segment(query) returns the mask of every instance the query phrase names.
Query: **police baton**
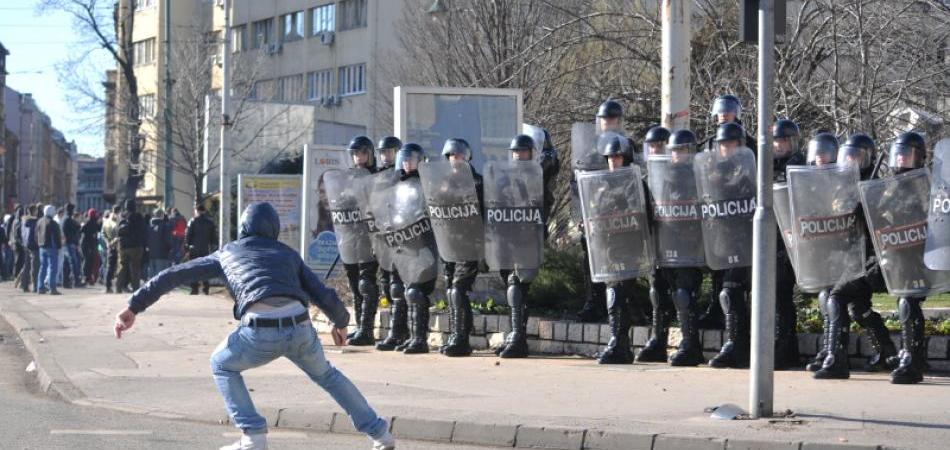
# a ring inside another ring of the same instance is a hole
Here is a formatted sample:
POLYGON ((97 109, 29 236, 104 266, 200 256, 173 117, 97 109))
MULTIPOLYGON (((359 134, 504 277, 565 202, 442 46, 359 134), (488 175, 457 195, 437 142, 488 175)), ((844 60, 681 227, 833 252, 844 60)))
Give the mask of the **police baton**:
POLYGON ((332 274, 333 271, 338 262, 339 262, 340 258, 339 253, 334 260, 330 267, 326 273, 324 279, 324 281, 328 280, 332 274))

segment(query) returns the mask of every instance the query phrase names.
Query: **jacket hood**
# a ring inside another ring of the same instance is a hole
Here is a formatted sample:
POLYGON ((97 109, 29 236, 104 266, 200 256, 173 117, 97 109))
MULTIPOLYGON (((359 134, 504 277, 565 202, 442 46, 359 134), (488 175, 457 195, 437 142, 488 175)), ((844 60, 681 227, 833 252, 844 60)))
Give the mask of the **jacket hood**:
POLYGON ((239 238, 254 236, 264 237, 277 240, 280 228, 279 217, 276 211, 270 203, 264 202, 256 202, 247 206, 241 216, 239 238))
POLYGON ((44 216, 52 218, 56 213, 56 207, 52 205, 46 205, 43 210, 43 212, 44 216))

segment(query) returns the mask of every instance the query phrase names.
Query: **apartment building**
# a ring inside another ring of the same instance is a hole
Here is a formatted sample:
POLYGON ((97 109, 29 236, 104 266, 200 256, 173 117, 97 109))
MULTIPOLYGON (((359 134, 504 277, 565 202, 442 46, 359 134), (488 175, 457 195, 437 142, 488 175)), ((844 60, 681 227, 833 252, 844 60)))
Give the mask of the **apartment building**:
MULTIPOLYGON (((258 119, 261 127, 305 128, 301 136, 294 135, 291 142, 252 143, 244 159, 253 163, 235 166, 236 171, 254 171, 253 162, 260 162, 261 166, 274 157, 273 148, 284 147, 291 152, 300 152, 304 143, 342 144, 358 133, 380 136, 392 131, 392 75, 382 65, 399 61, 396 23, 402 15, 406 3, 402 0, 275 0, 271 1, 231 0, 232 96, 246 96, 250 102, 268 106, 252 106, 251 120, 258 119), (287 105, 278 114, 297 116, 298 122, 272 120, 263 116, 276 109, 271 105, 287 105)), ((117 8, 134 8, 133 49, 144 136, 156 136, 156 127, 162 126, 164 82, 163 55, 165 0, 119 0, 117 8)), ((172 180, 175 198, 169 203, 164 200, 164 146, 157 139, 144 138, 142 168, 146 175, 137 196, 146 201, 186 206, 195 196, 191 174, 177 169, 172 180)), ((110 75, 105 88, 118 103, 110 105, 114 132, 107 132, 106 198, 112 198, 123 189, 128 170, 126 156, 129 141, 121 125, 122 77, 110 75)), ((207 39, 222 43, 225 19, 222 0, 171 3, 171 45, 176 46, 176 31, 201 27, 207 39)), ((221 91, 221 55, 215 55, 208 65, 212 75, 211 96, 221 91)), ((212 117, 207 143, 213 150, 218 145, 217 121, 212 117)), ((270 141, 281 140, 273 133, 266 133, 270 141)), ((247 138, 245 133, 235 132, 236 139, 247 138)), ((242 142, 233 142, 233 147, 240 147, 242 142)))

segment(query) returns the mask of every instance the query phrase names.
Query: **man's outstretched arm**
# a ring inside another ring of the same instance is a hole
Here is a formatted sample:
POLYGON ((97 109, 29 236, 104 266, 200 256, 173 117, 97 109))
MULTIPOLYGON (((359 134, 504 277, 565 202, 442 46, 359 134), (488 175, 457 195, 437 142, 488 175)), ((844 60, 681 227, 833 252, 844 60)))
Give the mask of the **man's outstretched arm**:
POLYGON ((186 263, 174 266, 159 273, 133 294, 128 303, 128 307, 117 315, 114 331, 117 338, 121 338, 121 333, 132 327, 136 315, 149 307, 163 295, 180 285, 190 284, 223 275, 216 253, 192 260, 186 263))

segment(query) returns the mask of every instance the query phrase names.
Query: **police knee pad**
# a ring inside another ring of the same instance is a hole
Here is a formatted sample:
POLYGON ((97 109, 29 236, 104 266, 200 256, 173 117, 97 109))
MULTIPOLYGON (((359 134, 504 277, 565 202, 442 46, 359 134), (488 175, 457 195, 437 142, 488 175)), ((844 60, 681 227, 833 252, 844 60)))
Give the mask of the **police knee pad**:
POLYGON ((920 298, 910 297, 901 297, 898 301, 898 311, 901 322, 911 319, 915 319, 923 315, 920 304, 921 300, 920 298))
POLYGON ((658 290, 651 284, 649 291, 649 296, 650 302, 654 310, 658 310, 660 305, 659 294, 658 290))
POLYGON ((618 304, 619 298, 619 294, 616 287, 609 286, 605 288, 606 307, 607 305, 608 310, 615 308, 618 304))
POLYGON ((390 284, 390 292, 393 300, 400 299, 405 299, 405 288, 403 283, 399 282, 394 282, 390 284))
POLYGON ((378 296, 378 288, 374 282, 370 280, 366 279, 360 279, 358 286, 360 292, 364 294, 371 293, 375 292, 378 296))
POLYGON ((424 293, 418 288, 411 287, 405 291, 406 299, 412 304, 416 306, 427 306, 426 304, 428 299, 424 293))
POLYGON ((673 303, 677 310, 687 311, 689 307, 692 299, 692 295, 687 289, 683 288, 679 288, 674 291, 673 296, 673 303))
POLYGON ((515 286, 521 283, 521 281, 520 277, 513 272, 508 275, 508 276, 506 281, 508 286, 515 286))
POLYGON ((830 295, 828 290, 821 290, 818 295, 818 305, 819 309, 823 314, 828 315, 828 304, 830 295))

